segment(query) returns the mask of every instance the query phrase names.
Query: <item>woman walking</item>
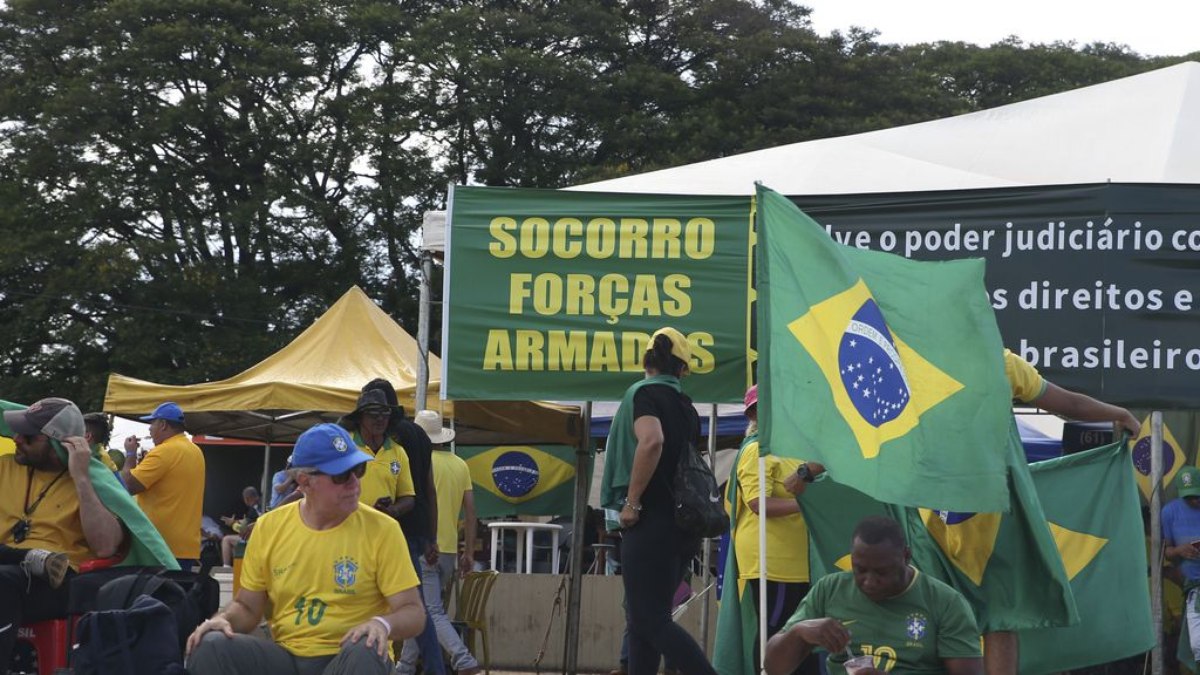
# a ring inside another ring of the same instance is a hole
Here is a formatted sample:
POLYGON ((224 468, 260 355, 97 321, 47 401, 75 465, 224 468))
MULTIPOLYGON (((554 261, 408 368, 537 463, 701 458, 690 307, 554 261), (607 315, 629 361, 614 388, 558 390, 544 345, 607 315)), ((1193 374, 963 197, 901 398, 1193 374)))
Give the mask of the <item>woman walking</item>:
POLYGON ((686 566, 699 549, 699 539, 680 530, 675 523, 671 481, 681 454, 699 443, 699 419, 689 399, 681 392, 680 378, 687 373, 691 347, 681 332, 667 326, 655 332, 642 359, 646 377, 628 388, 612 423, 606 446, 606 460, 602 486, 603 506, 618 511, 623 532, 622 567, 630 645, 628 675, 652 675, 657 672, 661 656, 666 655, 684 675, 717 675, 698 645, 671 617, 672 600, 686 566))

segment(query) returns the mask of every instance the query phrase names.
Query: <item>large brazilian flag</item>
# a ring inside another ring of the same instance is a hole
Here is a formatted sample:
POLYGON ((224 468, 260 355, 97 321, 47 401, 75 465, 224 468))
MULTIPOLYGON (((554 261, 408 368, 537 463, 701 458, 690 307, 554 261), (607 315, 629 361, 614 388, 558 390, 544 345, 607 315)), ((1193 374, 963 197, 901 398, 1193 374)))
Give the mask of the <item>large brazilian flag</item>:
POLYGON ((575 447, 561 445, 517 446, 466 446, 458 445, 455 452, 466 461, 472 477, 474 498, 477 514, 481 518, 492 518, 518 515, 565 516, 572 514, 574 502, 575 447))
POLYGON ((1009 509, 1005 439, 1009 433, 1011 392, 1004 376, 1001 339, 984 286, 984 261, 916 262, 894 255, 839 245, 785 197, 759 185, 756 207, 759 249, 757 254, 760 416, 762 445, 774 454, 823 462, 840 482, 888 503, 965 511, 1005 511, 1009 509))

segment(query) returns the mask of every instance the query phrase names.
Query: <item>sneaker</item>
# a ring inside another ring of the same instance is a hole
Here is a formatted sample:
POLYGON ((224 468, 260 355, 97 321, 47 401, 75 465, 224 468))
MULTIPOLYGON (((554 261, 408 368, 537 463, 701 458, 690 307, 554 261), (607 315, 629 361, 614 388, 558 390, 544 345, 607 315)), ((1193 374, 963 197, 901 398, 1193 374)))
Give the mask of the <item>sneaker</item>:
POLYGON ((44 578, 51 588, 58 588, 62 583, 69 568, 69 561, 66 554, 53 552, 41 549, 31 549, 26 554, 21 566, 28 575, 44 578))

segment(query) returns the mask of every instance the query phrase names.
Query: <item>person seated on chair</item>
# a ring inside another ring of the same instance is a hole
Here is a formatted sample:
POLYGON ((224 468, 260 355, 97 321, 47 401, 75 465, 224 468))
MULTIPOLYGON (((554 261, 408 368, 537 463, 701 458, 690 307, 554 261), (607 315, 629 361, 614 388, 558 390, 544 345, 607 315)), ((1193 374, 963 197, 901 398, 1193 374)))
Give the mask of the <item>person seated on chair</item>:
POLYGON ((304 432, 295 443, 292 468, 303 499, 272 510, 257 520, 254 536, 247 542, 238 596, 229 606, 201 624, 188 638, 189 670, 192 675, 279 672, 320 673, 391 673, 389 641, 411 638, 424 628, 425 612, 418 594, 418 582, 402 531, 393 517, 359 503, 360 481, 372 456, 358 450, 347 431, 334 424, 319 424, 304 432), (269 621, 271 640, 247 635, 257 629, 270 600, 269 621))
POLYGON ((0 457, 0 523, 5 529, 0 532, 0 672, 6 672, 18 629, 22 624, 66 616, 68 597, 65 581, 84 560, 113 556, 121 550, 127 536, 120 520, 99 499, 90 474, 92 451, 84 437, 84 419, 76 404, 61 398, 46 398, 23 410, 5 410, 0 434, 15 438, 16 453, 0 457), (66 461, 52 445, 52 438, 67 448, 66 461))
POLYGON ((243 489, 242 498, 245 507, 244 514, 240 519, 232 516, 221 516, 222 522, 235 532, 234 534, 224 535, 221 540, 222 564, 227 567, 232 566, 234 547, 238 542, 247 540, 252 526, 261 515, 260 506, 260 496, 258 490, 251 485, 243 489))
POLYGON ((972 611, 963 596, 950 586, 916 570, 909 563, 911 555, 899 522, 885 516, 865 517, 855 528, 851 553, 852 571, 826 575, 814 584, 784 628, 767 642, 765 665, 768 675, 790 674, 815 647, 825 648, 830 655, 827 664, 830 675, 847 673, 847 654, 873 657, 870 663, 853 669, 859 675, 882 675, 886 673, 947 673, 951 675, 983 675, 980 635, 972 611))

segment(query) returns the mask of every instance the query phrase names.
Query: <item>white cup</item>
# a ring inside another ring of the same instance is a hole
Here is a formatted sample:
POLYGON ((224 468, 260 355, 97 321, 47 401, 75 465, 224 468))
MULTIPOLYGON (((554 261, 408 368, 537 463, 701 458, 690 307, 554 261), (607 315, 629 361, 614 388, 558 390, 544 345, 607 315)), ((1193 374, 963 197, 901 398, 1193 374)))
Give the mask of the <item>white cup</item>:
POLYGON ((874 667, 874 661, 872 656, 866 655, 860 655, 848 660, 843 664, 848 675, 855 675, 859 672, 874 667))

